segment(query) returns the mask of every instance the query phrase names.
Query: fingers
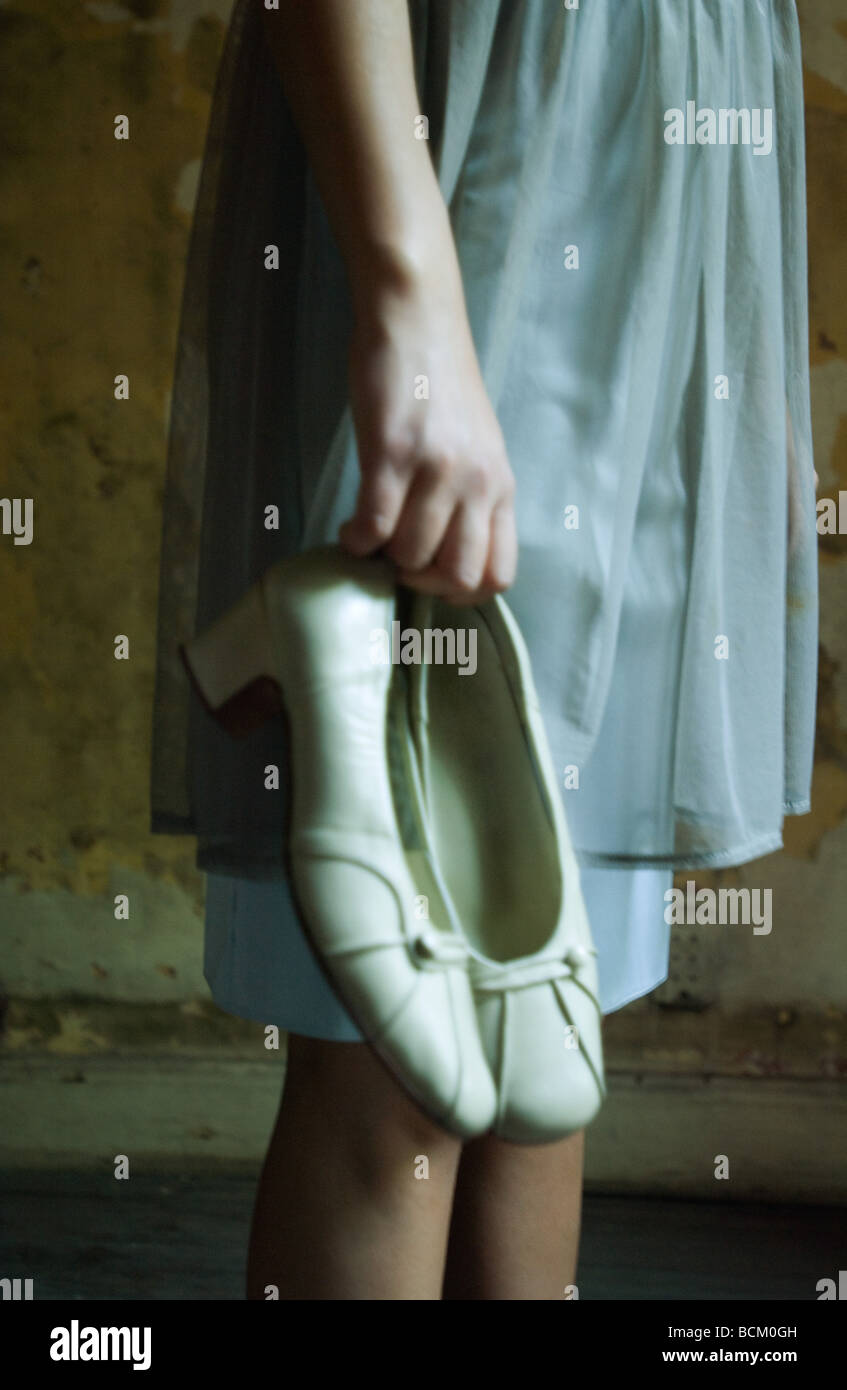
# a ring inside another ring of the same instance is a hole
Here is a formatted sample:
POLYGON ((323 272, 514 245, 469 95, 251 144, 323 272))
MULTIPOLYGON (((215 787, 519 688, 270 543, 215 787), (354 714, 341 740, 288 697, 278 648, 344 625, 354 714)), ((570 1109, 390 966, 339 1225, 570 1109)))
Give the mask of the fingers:
POLYGON ((356 556, 366 556, 378 550, 392 538, 403 510, 412 475, 386 461, 377 468, 363 469, 354 516, 339 529, 339 539, 342 545, 356 556))
POLYGON ((499 592, 511 586, 516 576, 518 556, 518 546, 513 497, 513 491, 495 507, 492 514, 488 560, 484 577, 484 584, 494 592, 499 592))
POLYGON ((491 463, 457 461, 441 456, 423 457, 413 448, 397 446, 393 451, 383 443, 378 462, 364 458, 355 514, 339 530, 339 542, 354 555, 367 556, 379 550, 397 566, 399 580, 408 587, 460 603, 475 603, 510 586, 515 576, 517 547, 513 507, 514 483, 505 453, 494 451, 491 463))
POLYGON ((435 561, 443 579, 446 590, 459 596, 476 594, 481 586, 490 547, 490 507, 481 502, 461 503, 456 507, 437 553, 435 561))
POLYGON ((449 545, 440 551, 434 563, 420 571, 400 570, 397 575, 401 583, 419 592, 441 597, 453 605, 462 606, 477 604, 506 589, 513 583, 516 575, 518 549, 514 513, 510 496, 493 509, 487 521, 487 530, 478 528, 478 518, 458 515, 450 527, 449 545), (461 569, 456 568, 456 556, 462 553, 466 556, 461 569), (478 557, 481 553, 483 558, 480 564, 478 557))
POLYGON ((416 571, 425 569, 434 563, 450 525, 456 506, 456 499, 442 469, 431 466, 422 466, 418 471, 413 484, 406 496, 403 509, 385 553, 402 570, 416 571))

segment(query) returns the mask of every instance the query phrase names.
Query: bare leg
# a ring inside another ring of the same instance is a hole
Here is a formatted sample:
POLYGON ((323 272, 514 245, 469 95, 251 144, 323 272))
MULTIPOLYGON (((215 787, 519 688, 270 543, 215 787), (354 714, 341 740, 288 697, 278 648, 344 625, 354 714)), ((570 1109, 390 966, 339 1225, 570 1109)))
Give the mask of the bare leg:
POLYGON ((456 1187, 443 1297, 452 1300, 564 1300, 566 1286, 575 1282, 581 1215, 584 1130, 564 1140, 539 1146, 509 1144, 490 1135, 475 1140, 464 1146, 456 1187))
POLYGON ((400 1088, 367 1044, 326 1042, 290 1034, 284 1094, 257 1190, 248 1258, 247 1298, 266 1299, 266 1285, 277 1285, 280 1299, 383 1299, 440 1300, 454 1185, 462 1143, 429 1120, 400 1088), (416 1177, 422 1155, 428 1160, 429 1177, 416 1177))

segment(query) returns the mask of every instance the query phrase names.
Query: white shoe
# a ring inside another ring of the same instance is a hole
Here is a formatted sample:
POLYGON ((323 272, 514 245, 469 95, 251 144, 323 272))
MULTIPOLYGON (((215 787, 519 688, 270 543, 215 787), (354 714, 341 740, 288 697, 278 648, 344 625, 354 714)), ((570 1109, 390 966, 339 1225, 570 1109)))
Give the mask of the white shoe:
POLYGON ((232 732, 240 735, 278 711, 287 717, 292 790, 287 837, 289 878, 304 930, 330 982, 371 1045, 418 1104, 443 1127, 466 1139, 488 1130, 494 1118, 497 1092, 480 1041, 468 971, 469 952, 453 917, 431 852, 416 761, 409 736, 406 667, 374 663, 374 631, 389 631, 409 593, 396 587, 393 566, 381 559, 354 559, 337 546, 324 546, 275 563, 240 601, 181 651, 205 706, 232 732))
POLYGON ((504 600, 498 596, 474 608, 458 608, 419 596, 409 626, 442 630, 475 630, 477 671, 461 675, 457 666, 433 664, 415 669, 412 726, 435 854, 471 953, 470 970, 481 1040, 499 1093, 494 1133, 521 1144, 553 1141, 579 1130, 593 1119, 606 1096, 595 954, 579 879, 579 868, 570 839, 524 641, 504 600))

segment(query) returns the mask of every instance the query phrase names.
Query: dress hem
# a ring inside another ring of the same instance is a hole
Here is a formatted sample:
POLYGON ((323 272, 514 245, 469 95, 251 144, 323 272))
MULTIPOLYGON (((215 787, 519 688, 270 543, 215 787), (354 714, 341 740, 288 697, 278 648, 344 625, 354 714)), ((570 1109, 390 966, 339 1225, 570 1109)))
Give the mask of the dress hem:
MULTIPOLYGON (((276 1027, 287 1034, 293 1033, 302 1036, 331 1042, 366 1042, 366 1038, 360 1032, 357 1037, 342 1036, 318 1030, 313 1026, 306 1028, 283 1024, 258 1012, 253 1006, 243 1006, 227 1001, 209 985, 213 1003, 224 1012, 248 1021, 276 1027)), ((667 969, 655 982, 646 987, 639 987, 633 992, 629 993, 621 1000, 601 1009, 601 1013, 604 1018, 620 1010, 636 1000, 650 994, 668 980, 667 969)))
POLYGON ((332 1042, 366 1042, 365 1036, 360 1033, 355 1037, 337 1035, 326 1030, 320 1031, 313 1026, 301 1027, 286 1025, 257 1011, 254 1006, 244 1006, 224 1001, 222 997, 209 985, 213 1003, 224 1012, 251 1022, 277 1027, 283 1032, 332 1042))
POLYGON ((639 867, 671 869, 675 872, 688 869, 729 867, 744 864, 784 847, 783 837, 779 831, 769 835, 761 836, 742 845, 724 850, 678 856, 674 855, 609 855, 601 852, 576 850, 578 862, 586 866, 617 867, 630 869, 639 867))

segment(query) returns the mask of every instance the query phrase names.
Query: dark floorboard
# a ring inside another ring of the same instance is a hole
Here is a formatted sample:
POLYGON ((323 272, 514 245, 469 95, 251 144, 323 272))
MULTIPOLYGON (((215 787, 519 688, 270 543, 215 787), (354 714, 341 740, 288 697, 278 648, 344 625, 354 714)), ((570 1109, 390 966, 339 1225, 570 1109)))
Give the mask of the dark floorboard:
MULTIPOLYGON (((243 1272, 255 1177, 220 1169, 188 1174, 136 1173, 128 1183, 89 1173, 0 1173, 0 1276, 34 1278, 36 1299, 225 1300, 243 1298, 243 1272)), ((579 1285, 581 1300, 816 1300, 816 1281, 847 1267, 847 1212, 840 1208, 782 1207, 590 1196, 585 1199, 579 1285)))

